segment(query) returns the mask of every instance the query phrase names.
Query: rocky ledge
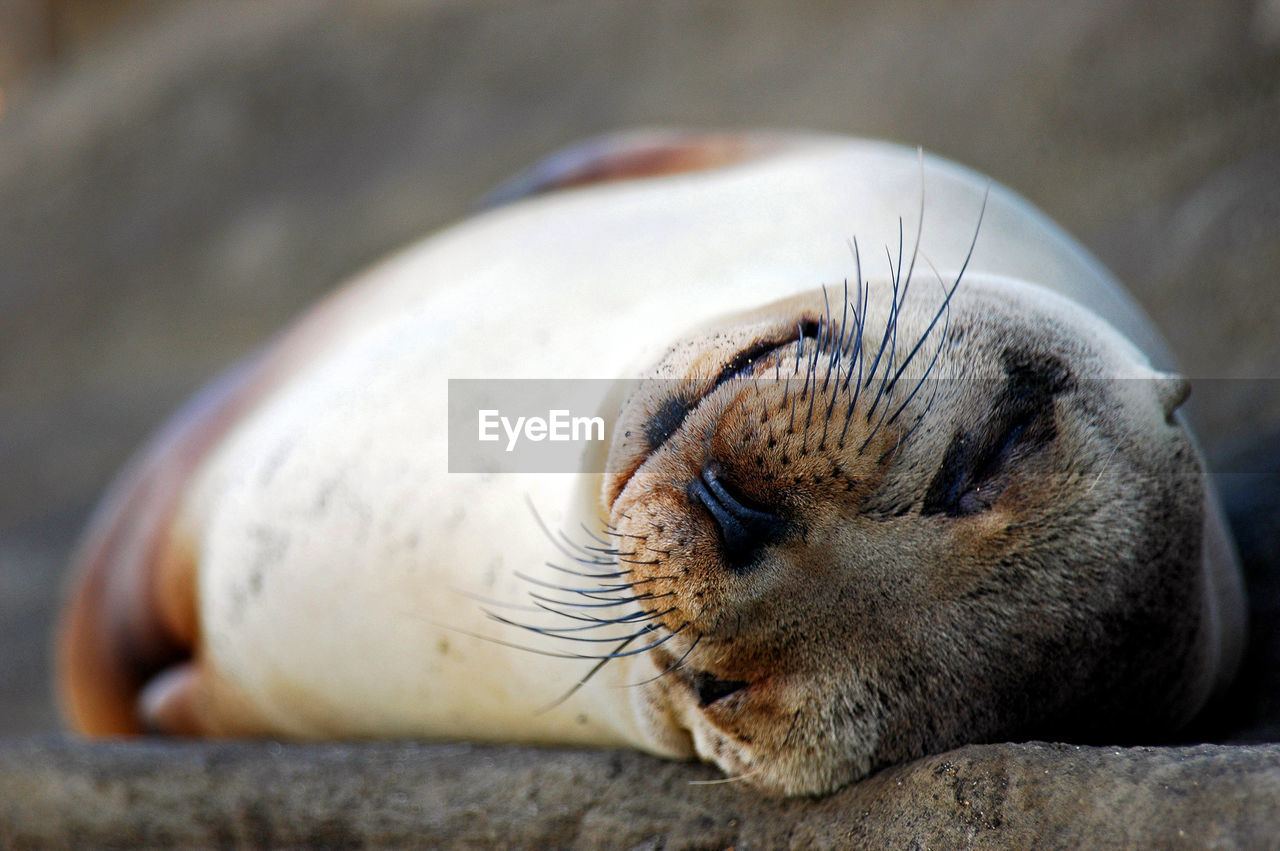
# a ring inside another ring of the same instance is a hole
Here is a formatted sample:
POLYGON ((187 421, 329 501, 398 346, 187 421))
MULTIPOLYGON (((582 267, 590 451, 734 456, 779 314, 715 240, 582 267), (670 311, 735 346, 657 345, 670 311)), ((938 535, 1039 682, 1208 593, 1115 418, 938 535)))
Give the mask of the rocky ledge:
POLYGON ((205 744, 158 741, 91 743, 55 737, 0 742, 0 844, 6 847, 241 846, 405 846, 719 848, 784 847, 1264 847, 1280 835, 1280 745, 1113 748, 1041 743, 970 746, 887 770, 821 799, 772 799, 718 777, 708 766, 665 762, 628 752, 399 743, 306 745, 252 742, 205 744))

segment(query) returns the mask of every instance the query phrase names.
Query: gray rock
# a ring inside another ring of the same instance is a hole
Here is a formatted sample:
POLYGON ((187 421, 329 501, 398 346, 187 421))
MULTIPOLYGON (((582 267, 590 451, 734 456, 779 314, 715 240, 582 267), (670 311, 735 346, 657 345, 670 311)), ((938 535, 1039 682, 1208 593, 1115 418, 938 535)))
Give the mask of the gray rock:
POLYGON ((882 772, 823 799, 770 799, 732 783, 708 783, 716 774, 706 766, 659 761, 637 753, 419 744, 87 743, 54 739, 0 742, 0 843, 8 847, 255 846, 400 846, 677 848, 964 847, 1267 847, 1280 835, 1280 747, 1103 748, 1041 743, 971 746, 882 772))

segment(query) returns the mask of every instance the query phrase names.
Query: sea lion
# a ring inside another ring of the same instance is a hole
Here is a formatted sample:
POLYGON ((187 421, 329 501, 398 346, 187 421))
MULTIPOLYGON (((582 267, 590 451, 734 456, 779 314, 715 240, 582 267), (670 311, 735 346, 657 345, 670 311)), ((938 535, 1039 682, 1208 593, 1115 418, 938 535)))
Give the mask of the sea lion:
POLYGON ((605 139, 548 161, 492 196, 506 203, 416 245, 349 284, 180 412, 113 487, 86 534, 59 645, 63 699, 74 727, 90 734, 170 733, 315 737, 407 736, 637 747, 667 757, 700 757, 771 794, 823 793, 884 765, 969 742, 1028 736, 1141 741, 1176 730, 1231 678, 1242 649, 1242 592, 1234 553, 1193 440, 1178 409, 1188 390, 1150 322, 1094 259, 1018 196, 957 165, 891 144, 817 135, 648 133, 605 139), (591 403, 611 420, 607 440, 582 443, 578 475, 450 471, 450 379, 606 379, 591 403))

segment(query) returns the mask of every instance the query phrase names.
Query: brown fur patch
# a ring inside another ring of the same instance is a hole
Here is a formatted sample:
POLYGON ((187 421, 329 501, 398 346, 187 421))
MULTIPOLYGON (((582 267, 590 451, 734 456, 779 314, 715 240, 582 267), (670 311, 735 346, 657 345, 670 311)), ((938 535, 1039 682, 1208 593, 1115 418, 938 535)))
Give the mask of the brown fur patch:
POLYGON ((212 451, 237 423, 352 319, 361 289, 355 284, 334 294, 282 335, 276 345, 229 371, 186 404, 137 455, 101 503, 72 561, 77 578, 63 616, 57 640, 58 687, 65 714, 74 728, 88 735, 133 735, 144 731, 137 700, 151 678, 198 655, 200 632, 196 589, 198 565, 197 543, 191 530, 176 527, 188 486, 212 451))
POLYGON ((680 132, 643 132, 609 136, 580 143, 551 155, 530 169, 502 184, 487 196, 482 206, 492 207, 520 199, 580 186, 708 170, 747 161, 781 149, 789 143, 782 138, 759 133, 747 134, 680 132))

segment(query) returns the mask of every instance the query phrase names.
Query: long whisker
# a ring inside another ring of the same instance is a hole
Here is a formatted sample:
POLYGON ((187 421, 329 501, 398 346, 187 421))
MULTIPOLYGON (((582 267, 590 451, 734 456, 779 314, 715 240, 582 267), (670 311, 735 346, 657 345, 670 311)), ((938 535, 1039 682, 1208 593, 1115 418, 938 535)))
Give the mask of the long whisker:
MULTIPOLYGON (((603 546, 607 547, 609 546, 609 542, 592 531, 585 522, 580 522, 579 524, 582 530, 592 539, 603 546)), ((593 549, 590 547, 585 547, 588 549, 593 549)))
POLYGON ((526 495, 526 504, 533 515, 538 525, 549 541, 567 557, 576 562, 589 566, 593 564, 607 565, 613 562, 601 562, 593 557, 584 562, 584 557, 575 553, 555 536, 543 520, 530 497, 526 495))
POLYGON ((641 622, 647 620, 659 618, 677 610, 673 607, 657 612, 650 612, 642 610, 614 618, 600 618, 585 614, 566 612, 539 602, 534 609, 551 613, 564 618, 591 624, 592 628, 603 626, 641 622))
POLYGON ((637 565, 651 565, 660 563, 660 559, 634 559, 620 556, 618 561, 628 564, 637 565))
POLYGON ((568 574, 586 578, 605 579, 619 578, 630 575, 633 572, 629 569, 615 572, 604 573, 589 571, 579 571, 564 567, 548 561, 545 565, 557 571, 568 574))
POLYGON ((497 607, 515 611, 537 612, 539 607, 535 605, 519 604, 488 597, 464 589, 451 588, 450 591, 460 596, 482 604, 486 606, 497 607))
POLYGON ((990 192, 990 184, 988 184, 979 213, 971 243, 962 266, 951 287, 947 292, 942 305, 935 313, 930 323, 896 373, 892 380, 896 382, 930 334, 943 314, 948 311, 952 298, 963 278, 972 257, 981 228, 990 192))
MULTIPOLYGON (((575 694, 580 689, 606 665, 609 659, 600 659, 583 677, 556 700, 539 710, 536 714, 542 714, 562 704, 575 694)), ((636 637, 631 637, 622 641, 614 651, 618 652, 624 650, 636 637)))
MULTIPOLYGON (((620 636, 597 637, 570 635, 564 634, 570 630, 580 630, 586 628, 578 627, 560 629, 539 627, 514 621, 486 611, 486 615, 497 622, 538 634, 563 640, 587 643, 611 643, 616 642, 629 636, 620 636)), ((629 637, 634 638, 650 633, 658 629, 658 625, 650 623, 642 627, 629 637)))
POLYGON ((595 561, 599 561, 602 555, 609 556, 616 554, 608 550, 578 543, 574 541, 561 529, 558 533, 560 540, 567 546, 579 554, 575 557, 580 560, 585 559, 595 561))
POLYGON ((591 588, 575 588, 563 586, 544 581, 519 571, 513 571, 516 577, 531 584, 541 587, 568 593, 574 593, 589 597, 595 595, 607 594, 632 588, 644 583, 650 580, 638 580, 634 582, 610 585, 601 585, 591 588))
POLYGON ((640 654, 660 646, 684 630, 690 624, 686 623, 657 641, 629 651, 623 652, 616 651, 612 653, 601 655, 561 652, 544 650, 464 630, 447 627, 460 634, 501 646, 552 658, 592 660, 606 661, 640 654))
POLYGON ((922 147, 917 147, 918 161, 920 173, 920 196, 917 220, 917 230, 905 279, 904 296, 911 283, 916 261, 919 255, 920 242, 923 229, 923 219, 925 208, 925 201, 926 185, 924 167, 924 156, 922 147))
POLYGON ((766 765, 762 764, 750 770, 739 774, 711 780, 693 780, 687 781, 689 785, 720 785, 738 782, 746 779, 758 773, 764 769, 766 765))
MULTIPOLYGON (((667 598, 674 595, 674 591, 660 594, 652 594, 636 595, 632 597, 604 602, 590 603, 578 601, 564 601, 551 598, 531 592, 529 596, 533 599, 542 601, 551 605, 562 606, 570 608, 607 608, 635 603, 642 600, 667 598)), ((591 599, 603 599, 597 597, 591 599)))
MULTIPOLYGON (((943 305, 940 310, 946 313, 939 341, 932 358, 922 375, 908 396, 889 419, 889 424, 893 423, 914 398, 925 381, 932 372, 941 354, 947 345, 950 317, 950 300, 955 291, 954 285, 950 291, 946 293, 943 305)), ((919 424, 919 419, 908 433, 912 433, 919 424)), ((945 288, 940 276, 938 276, 939 284, 945 288)), ((926 406, 926 410, 932 407, 932 401, 926 406)), ((932 329, 932 323, 930 329, 925 332, 926 337, 932 329)), ((936 396, 937 388, 935 384, 933 396, 936 396)), ((914 350, 908 360, 914 356, 914 350)), ((935 276, 938 272, 934 268, 935 276)))
POLYGON ((689 647, 676 661, 669 665, 657 675, 648 679, 632 684, 628 684, 628 687, 638 687, 652 683, 682 666, 685 660, 693 651, 701 640, 703 636, 700 633, 694 640, 689 647))

